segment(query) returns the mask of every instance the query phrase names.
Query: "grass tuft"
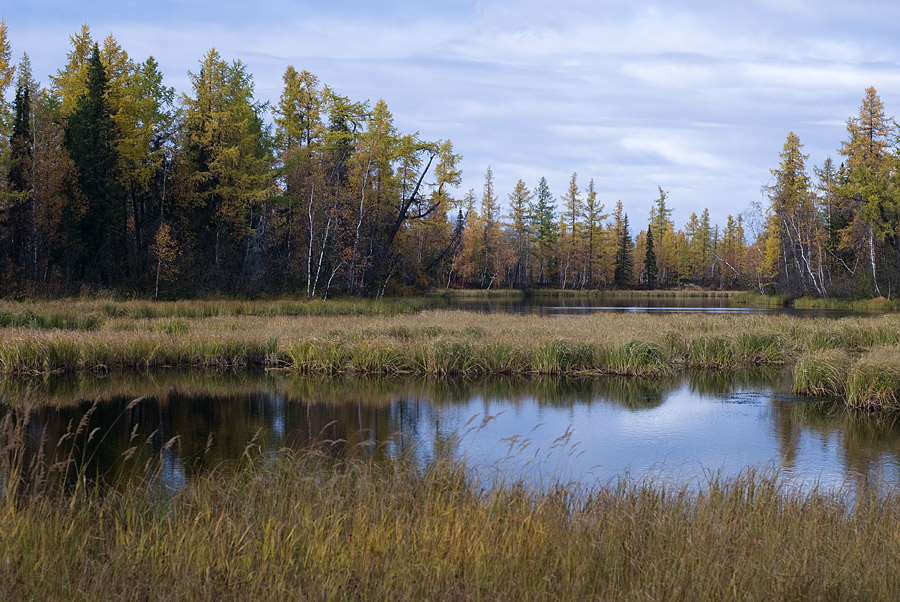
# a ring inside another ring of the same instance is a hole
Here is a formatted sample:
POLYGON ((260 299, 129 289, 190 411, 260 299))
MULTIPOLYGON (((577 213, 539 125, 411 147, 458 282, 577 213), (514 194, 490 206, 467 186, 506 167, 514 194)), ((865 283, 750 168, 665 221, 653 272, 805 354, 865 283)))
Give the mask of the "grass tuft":
POLYGON ((845 397, 847 384, 847 376, 850 370, 851 358, 845 351, 836 349, 824 349, 807 353, 800 358, 793 368, 793 389, 796 394, 821 397, 845 397))
POLYGON ((879 410, 896 411, 900 410, 900 347, 885 347, 875 349, 867 353, 857 362, 850 369, 847 381, 847 404, 852 408, 868 410, 879 410))

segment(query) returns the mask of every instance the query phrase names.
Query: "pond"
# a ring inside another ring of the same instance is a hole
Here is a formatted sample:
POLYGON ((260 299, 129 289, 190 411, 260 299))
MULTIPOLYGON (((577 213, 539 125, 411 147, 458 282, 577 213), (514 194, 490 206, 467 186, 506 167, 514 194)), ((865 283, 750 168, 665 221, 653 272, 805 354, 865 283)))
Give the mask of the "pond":
POLYGON ((835 309, 798 309, 790 307, 753 307, 734 303, 730 297, 671 296, 659 297, 630 297, 583 295, 572 294, 558 297, 512 297, 508 298, 472 297, 450 297, 448 301, 450 308, 488 313, 507 313, 556 317, 570 317, 585 316, 600 312, 661 313, 706 313, 719 314, 738 313, 745 314, 758 313, 815 318, 838 318, 854 316, 871 315, 875 313, 835 309))
POLYGON ((777 470, 797 483, 849 488, 890 486, 900 479, 900 427, 891 421, 850 414, 829 403, 813 402, 790 395, 790 373, 779 370, 738 374, 696 373, 655 381, 608 377, 579 380, 538 379, 438 380, 307 379, 261 374, 202 375, 178 372, 3 383, 1 413, 25 430, 28 465, 38 458, 46 465, 61 459, 111 482, 152 476, 177 491, 194 475, 216 466, 237 464, 247 449, 266 454, 324 444, 329 453, 385 456, 406 452, 424 463, 439 454, 452 454, 481 479, 521 478, 538 485, 575 481, 590 487, 626 477, 650 477, 679 484, 700 484, 711 475, 732 476, 752 468, 777 470))

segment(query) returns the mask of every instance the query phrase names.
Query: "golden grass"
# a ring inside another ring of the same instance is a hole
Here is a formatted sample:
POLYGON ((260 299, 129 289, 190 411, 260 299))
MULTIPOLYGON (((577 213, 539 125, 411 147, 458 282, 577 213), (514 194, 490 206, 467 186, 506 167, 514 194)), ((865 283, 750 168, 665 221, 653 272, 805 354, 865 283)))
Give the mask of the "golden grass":
POLYGON ((848 374, 846 387, 847 393, 847 404, 852 408, 896 411, 900 410, 900 346, 877 348, 867 353, 851 367, 848 374))
POLYGON ((846 393, 848 376, 852 360, 848 353, 840 349, 822 349, 812 351, 802 356, 793 367, 793 389, 796 394, 821 397, 843 397, 846 393))
POLYGON ((398 316, 218 316, 210 317, 114 318, 92 331, 37 330, 25 328, 0 328, 0 374, 96 371, 124 368, 145 369, 172 366, 211 369, 261 367, 287 369, 303 373, 420 374, 427 375, 540 374, 610 374, 659 376, 682 368, 733 369, 793 362, 806 351, 834 348, 856 352, 882 345, 900 344, 900 315, 832 320, 758 314, 698 315, 597 314, 578 319, 565 319, 438 310, 398 316))
POLYGON ((900 553, 900 496, 895 491, 879 498, 863 493, 853 503, 845 494, 814 490, 800 493, 773 476, 750 474, 731 480, 710 479, 700 491, 650 482, 625 481, 589 489, 560 483, 538 491, 518 482, 481 482, 461 465, 439 460, 424 468, 404 458, 381 462, 333 457, 323 449, 282 453, 273 459, 247 456, 236 470, 221 468, 198 477, 177 493, 135 483, 119 491, 81 487, 54 494, 31 491, 0 497, 0 589, 9 600, 129 599, 192 600, 250 599, 407 600, 783 600, 838 599, 895 600, 900 583, 895 561, 900 553))
MULTIPOLYGON (((682 369, 731 370, 793 363, 811 353, 835 348, 855 356, 875 348, 900 345, 900 314, 822 320, 763 314, 675 314, 661 315, 605 313, 570 319, 439 310, 397 315, 247 315, 219 315, 185 302, 158 307, 145 303, 131 313, 148 313, 158 317, 107 317, 90 330, 37 329, 25 326, 0 328, 0 376, 60 373, 101 373, 122 369, 143 371, 171 367, 210 371, 257 369, 278 369, 308 375, 370 375, 393 376, 575 375, 668 376, 682 369)), ((825 389, 814 385, 797 391, 818 395, 835 395, 840 387, 825 389)))

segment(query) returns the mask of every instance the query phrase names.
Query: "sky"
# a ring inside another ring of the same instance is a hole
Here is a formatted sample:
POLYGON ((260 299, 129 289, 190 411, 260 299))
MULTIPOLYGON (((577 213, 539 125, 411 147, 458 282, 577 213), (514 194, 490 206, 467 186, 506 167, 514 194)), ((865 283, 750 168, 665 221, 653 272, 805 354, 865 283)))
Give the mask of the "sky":
POLYGON ((866 87, 875 86, 890 117, 900 110, 900 47, 896 34, 900 3, 884 1, 776 0, 651 2, 588 0, 457 1, 343 0, 317 1, 202 2, 191 0, 84 2, 5 2, 0 15, 7 22, 14 58, 26 51, 42 84, 65 63, 71 35, 87 22, 96 40, 112 33, 135 61, 155 56, 170 86, 189 92, 188 73, 212 46, 226 59, 240 59, 254 76, 257 99, 277 102, 286 66, 309 70, 336 91, 357 101, 385 99, 400 130, 429 140, 450 139, 462 157, 463 183, 458 195, 473 187, 480 197, 486 168, 492 166, 496 190, 504 202, 520 177, 532 189, 544 175, 557 198, 565 194, 573 171, 582 190, 591 178, 608 211, 621 199, 633 225, 643 228, 659 187, 666 191, 677 227, 706 207, 717 224, 761 201, 787 134, 794 130, 805 146, 810 169, 830 156, 838 163, 848 118, 857 114, 866 87))

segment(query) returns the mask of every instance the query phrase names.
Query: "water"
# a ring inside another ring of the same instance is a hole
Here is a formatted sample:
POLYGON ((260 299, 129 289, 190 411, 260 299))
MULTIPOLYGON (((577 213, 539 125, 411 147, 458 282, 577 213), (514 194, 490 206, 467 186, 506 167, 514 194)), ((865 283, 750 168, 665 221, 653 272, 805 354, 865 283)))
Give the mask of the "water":
POLYGON ((751 307, 734 304, 729 297, 695 297, 679 296, 651 298, 600 297, 571 295, 554 298, 494 298, 449 298, 450 306, 456 309, 489 313, 507 313, 556 317, 585 316, 600 312, 659 313, 705 313, 718 314, 739 313, 744 314, 759 313, 816 318, 838 318, 873 314, 847 310, 825 309, 801 309, 777 307, 751 307))
POLYGON ((658 382, 610 377, 581 380, 529 379, 503 380, 319 380, 259 375, 206 375, 167 373, 151 376, 125 375, 27 383, 5 383, 0 414, 11 414, 19 424, 27 423, 29 460, 39 456, 39 448, 71 459, 77 467, 112 482, 152 476, 174 490, 211 467, 236 464, 247 449, 272 455, 282 448, 298 449, 327 442, 331 452, 386 456, 406 451, 424 463, 439 453, 452 453, 482 479, 523 478, 534 484, 576 481, 589 487, 626 477, 651 477, 678 484, 701 484, 711 474, 734 476, 750 468, 777 470, 797 483, 850 488, 891 486, 900 480, 900 427, 889 421, 852 415, 830 405, 791 396, 789 373, 771 371, 734 375, 698 373, 658 382), (75 429, 88 411, 90 425, 72 442, 63 435, 75 429), (24 399, 41 408, 23 411, 24 399), (93 428, 99 429, 88 444, 85 437, 93 428))

